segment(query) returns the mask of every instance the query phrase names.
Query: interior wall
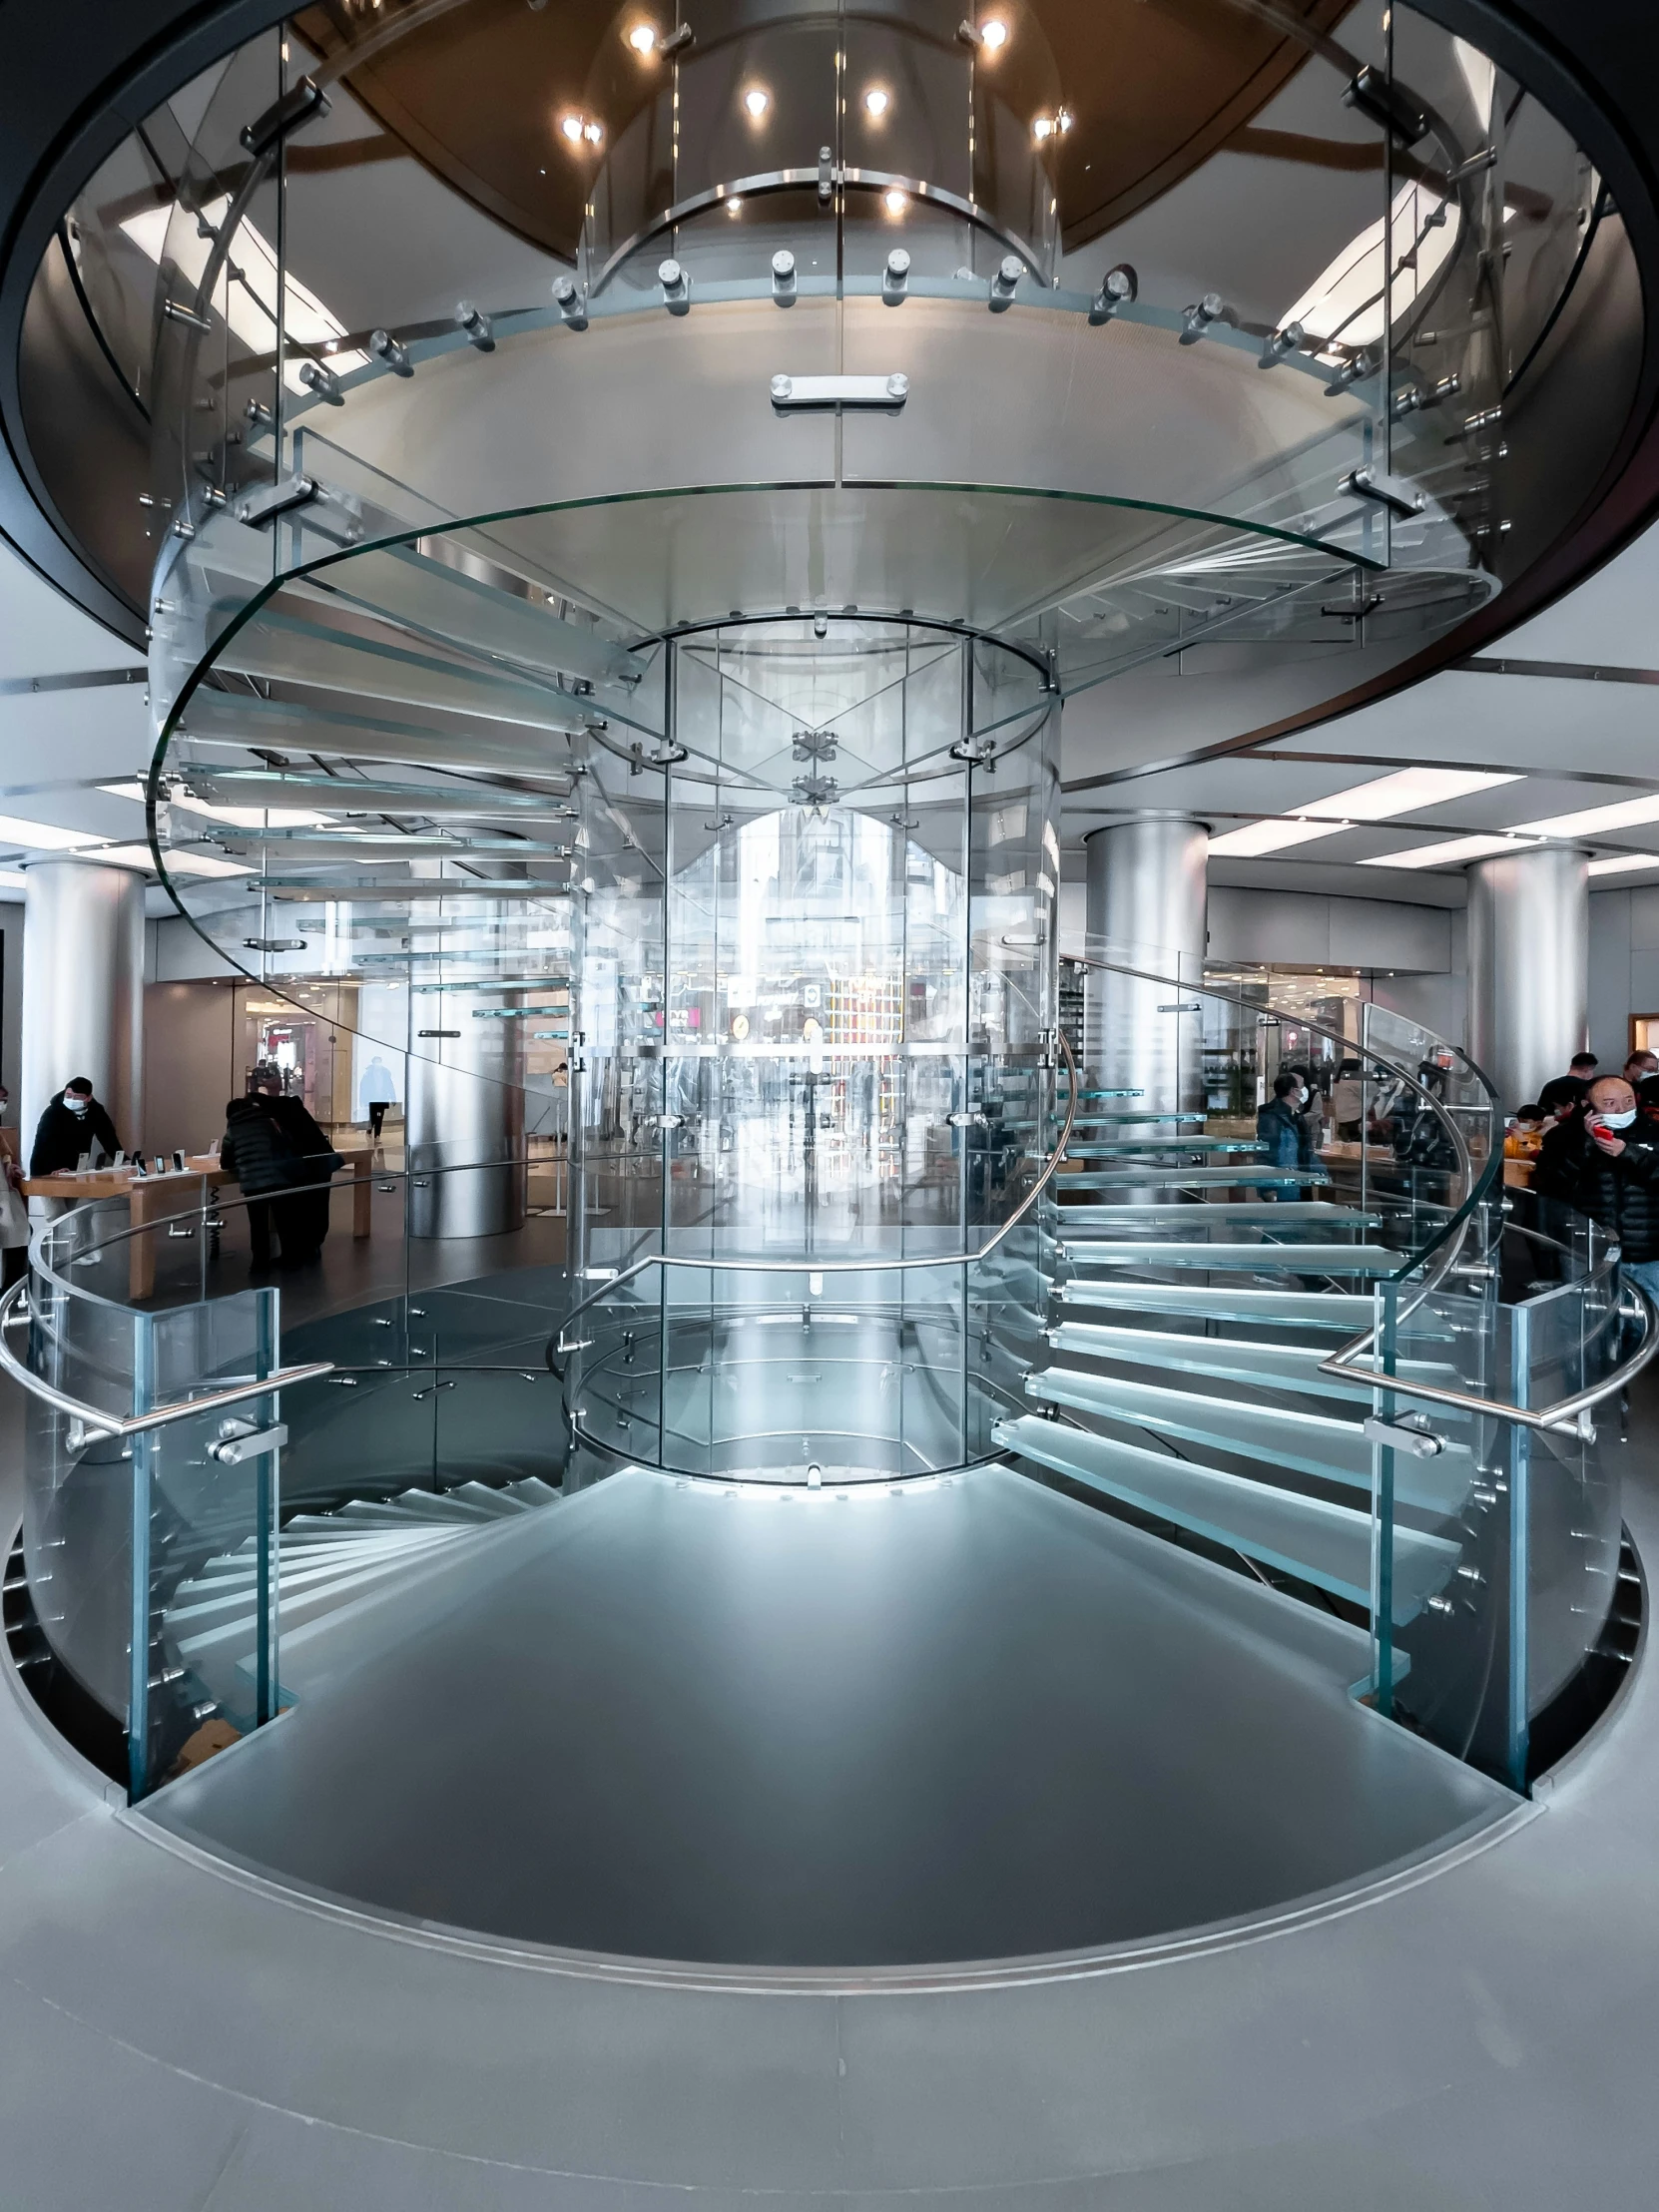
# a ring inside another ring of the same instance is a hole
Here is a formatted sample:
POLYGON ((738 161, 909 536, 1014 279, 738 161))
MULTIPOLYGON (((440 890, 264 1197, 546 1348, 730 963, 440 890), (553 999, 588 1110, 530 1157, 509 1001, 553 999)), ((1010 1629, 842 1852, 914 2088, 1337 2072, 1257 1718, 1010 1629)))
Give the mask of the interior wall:
POLYGON ((1628 1053, 1630 1015, 1659 1013, 1659 884, 1595 891, 1589 898, 1589 1045, 1603 1063, 1618 1068, 1628 1053))
POLYGON ((202 1151, 224 1134, 226 1102, 244 1088, 239 1045, 238 993, 228 985, 205 980, 152 982, 145 993, 145 1151, 202 1151))

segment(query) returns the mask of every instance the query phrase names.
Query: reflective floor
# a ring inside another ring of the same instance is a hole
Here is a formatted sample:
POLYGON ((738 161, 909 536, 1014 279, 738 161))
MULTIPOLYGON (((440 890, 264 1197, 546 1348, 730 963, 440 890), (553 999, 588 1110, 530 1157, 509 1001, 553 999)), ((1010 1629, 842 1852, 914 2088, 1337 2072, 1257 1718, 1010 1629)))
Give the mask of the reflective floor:
POLYGON ((1365 1646, 1357 1633, 995 1467, 935 1485, 807 1495, 623 1473, 517 1524, 500 1525, 410 1590, 351 1612, 283 1656, 295 1711, 149 1801, 149 1817, 209 1847, 393 1913, 579 1949, 739 1964, 875 1965, 1019 1955, 1121 1941, 1245 1915, 1347 1883, 1506 1811, 1505 1793, 1353 1704, 1365 1646))

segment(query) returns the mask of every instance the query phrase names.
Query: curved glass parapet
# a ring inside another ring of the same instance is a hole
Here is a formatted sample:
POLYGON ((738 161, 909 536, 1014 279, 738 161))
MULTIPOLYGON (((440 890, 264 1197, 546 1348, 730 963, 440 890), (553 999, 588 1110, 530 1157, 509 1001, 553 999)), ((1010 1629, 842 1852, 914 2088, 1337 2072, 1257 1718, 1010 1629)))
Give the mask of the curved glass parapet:
MULTIPOLYGON (((71 212, 59 252, 100 346, 150 420, 152 479, 132 528, 151 556, 152 702, 160 731, 205 660, 276 582, 375 546, 404 563, 472 517, 497 518, 469 550, 492 572, 622 647, 716 620, 803 609, 960 622, 1050 655, 1063 693, 1113 680, 1137 702, 1178 653, 1187 715, 1216 736, 1282 717, 1382 673, 1481 604, 1538 544, 1505 545, 1511 495, 1534 478, 1525 411, 1512 404, 1614 215, 1571 139, 1484 55, 1409 10, 1329 12, 1290 0, 1199 0, 1180 27, 1127 4, 1091 30, 1034 0, 974 10, 915 0, 856 11, 732 1, 678 14, 636 5, 579 26, 557 5, 518 17, 456 0, 364 11, 308 10, 240 50, 114 157, 71 212)), ((511 665, 523 633, 495 606, 477 641, 511 665)), ((395 574, 396 598, 419 619, 425 580, 395 574)))
MULTIPOLYGON (((247 1206, 205 1185, 188 1209, 134 1226, 120 1200, 83 1207, 44 1228, 37 1243, 27 1364, 66 1405, 31 1404, 24 1556, 40 1634, 83 1693, 127 1732, 133 1795, 160 1782, 204 1717, 255 1727, 281 1705, 280 1637, 309 1618, 306 1545, 316 1514, 426 1525, 434 1546, 628 1461, 728 1483, 848 1487, 1009 1457, 1373 1630, 1375 1703, 1459 1755, 1524 1785, 1531 1725, 1548 1719, 1601 1635, 1618 1568, 1620 1452, 1616 1424, 1547 1419, 1549 1407, 1606 1385, 1627 1354, 1614 1254, 1584 1225, 1568 1241, 1499 1230, 1481 1102, 1458 1055, 1418 1030, 1338 1030, 1241 996, 1096 957, 1091 985, 1157 985, 1174 1036, 1201 1016, 1200 1104, 1168 1106, 1152 1037, 1134 1086, 1099 1055, 1111 1008, 1096 1007, 1083 1065, 1040 1044, 989 1057, 953 1166, 968 1201, 949 1238, 851 1239, 852 1255, 756 1258, 754 1221, 726 1243, 699 1220, 665 1250, 659 1213, 636 1259, 564 1294, 521 1246, 405 1239, 406 1283, 363 1281, 344 1307, 279 1327, 275 1287, 240 1289, 247 1206), (1288 1062, 1323 1078, 1326 1041, 1362 1070, 1361 1141, 1336 1136, 1293 1169, 1268 1161, 1239 1105, 1288 1062), (329 1371, 239 1401, 246 1427, 283 1425, 269 1454, 226 1458, 223 1407, 125 1438, 96 1427, 300 1369, 310 1360, 329 1371), (150 1277, 135 1296, 134 1255, 148 1247, 150 1277)), ((372 1204, 415 1218, 422 1184, 472 1182, 513 1162, 479 1155, 444 1169, 372 1167, 372 1204)), ((650 1155, 611 1155, 598 1222, 662 1188, 650 1155)), ((363 1588, 394 1568, 367 1542, 363 1588)), ((1170 1054, 1178 1094, 1193 1070, 1170 1054)))

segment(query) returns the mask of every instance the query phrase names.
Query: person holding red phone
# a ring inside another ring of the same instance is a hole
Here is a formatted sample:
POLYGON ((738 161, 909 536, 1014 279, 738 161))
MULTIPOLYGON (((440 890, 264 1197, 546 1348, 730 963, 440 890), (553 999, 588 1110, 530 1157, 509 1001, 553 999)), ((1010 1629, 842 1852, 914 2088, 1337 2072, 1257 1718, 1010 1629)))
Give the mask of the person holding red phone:
POLYGON ((1534 1187, 1596 1221, 1620 1246, 1624 1272, 1659 1302, 1659 1129, 1639 1113, 1635 1091, 1622 1076, 1605 1076, 1590 1083, 1582 1110, 1563 1120, 1544 1137, 1534 1187))

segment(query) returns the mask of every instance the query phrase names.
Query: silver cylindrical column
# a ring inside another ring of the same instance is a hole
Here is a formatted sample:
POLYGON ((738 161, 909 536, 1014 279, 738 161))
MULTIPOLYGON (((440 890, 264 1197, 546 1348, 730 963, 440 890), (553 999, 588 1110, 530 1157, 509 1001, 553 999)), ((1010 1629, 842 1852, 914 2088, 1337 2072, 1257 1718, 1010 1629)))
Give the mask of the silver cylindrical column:
POLYGON ((1207 938, 1208 826, 1187 816, 1149 812, 1092 832, 1086 839, 1087 952, 1161 979, 1089 971, 1085 994, 1085 1062, 1104 1088, 1139 1091, 1149 1113, 1192 1110, 1203 1104, 1202 1014, 1190 991, 1201 981, 1207 938))
POLYGON ((1491 856, 1468 867, 1468 1051, 1508 1108, 1534 1100, 1545 1081, 1566 1072, 1571 1056, 1585 1048, 1588 1012, 1588 889, 1586 853, 1570 845, 1544 845, 1491 856))
POLYGON ((408 1216, 410 1235, 421 1238, 475 1237, 502 1234, 523 1226, 527 1201, 527 1165, 524 1132, 524 1018, 514 1010, 521 993, 458 988, 419 992, 408 1068, 407 1105, 408 1216))
POLYGON ((26 871, 22 1029, 22 1092, 20 1130, 26 1155, 45 1105, 73 1078, 85 1075, 109 1112, 124 1147, 137 1150, 143 1142, 144 876, 136 870, 55 858, 30 864, 26 871))

